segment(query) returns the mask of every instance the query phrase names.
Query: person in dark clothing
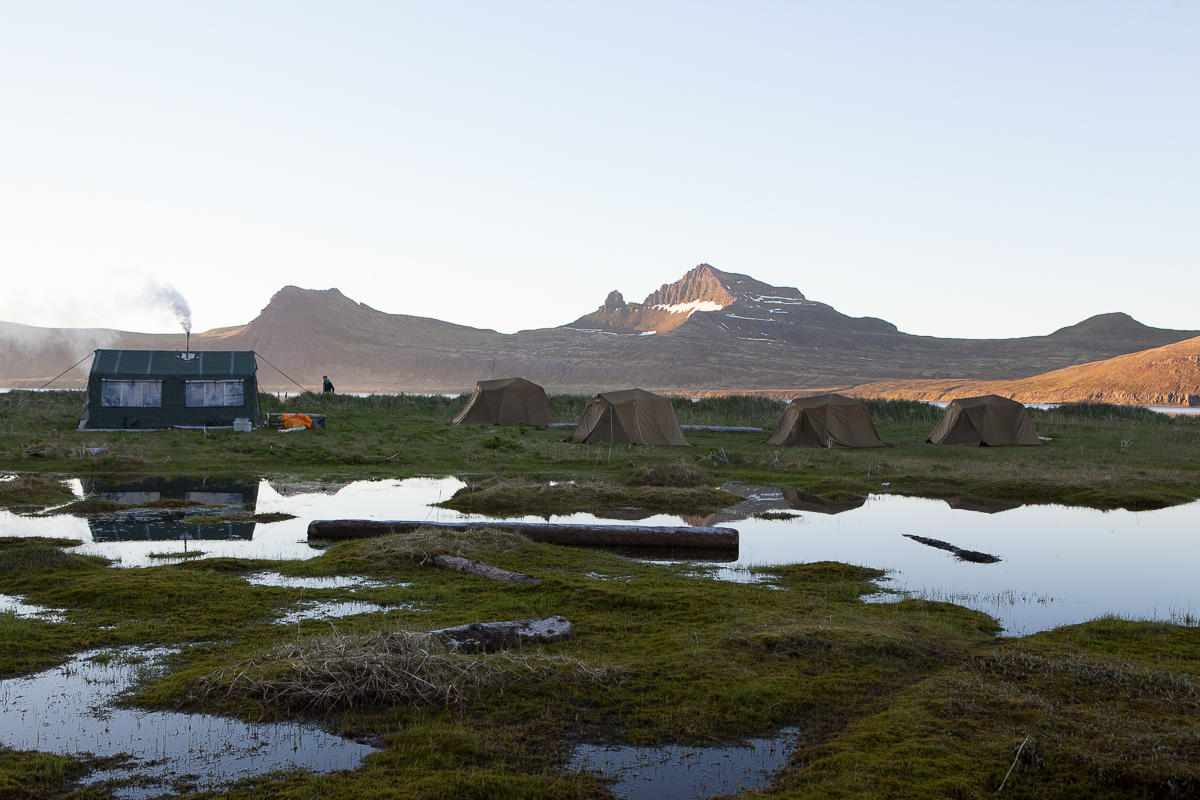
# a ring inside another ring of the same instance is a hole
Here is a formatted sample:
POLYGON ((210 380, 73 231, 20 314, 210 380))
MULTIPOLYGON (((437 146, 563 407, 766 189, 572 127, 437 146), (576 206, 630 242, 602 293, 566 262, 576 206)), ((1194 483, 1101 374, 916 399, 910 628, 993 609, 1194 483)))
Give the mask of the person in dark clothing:
POLYGON ((333 393, 335 389, 333 384, 327 376, 323 376, 323 393, 333 393))

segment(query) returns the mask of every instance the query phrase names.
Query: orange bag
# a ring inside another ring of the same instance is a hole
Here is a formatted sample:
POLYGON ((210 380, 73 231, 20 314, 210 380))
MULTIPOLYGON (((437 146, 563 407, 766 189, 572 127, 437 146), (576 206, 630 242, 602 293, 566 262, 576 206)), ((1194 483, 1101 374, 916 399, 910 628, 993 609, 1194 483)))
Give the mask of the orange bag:
POLYGON ((301 428, 312 429, 313 425, 312 419, 308 415, 299 413, 286 413, 281 415, 282 429, 301 428))

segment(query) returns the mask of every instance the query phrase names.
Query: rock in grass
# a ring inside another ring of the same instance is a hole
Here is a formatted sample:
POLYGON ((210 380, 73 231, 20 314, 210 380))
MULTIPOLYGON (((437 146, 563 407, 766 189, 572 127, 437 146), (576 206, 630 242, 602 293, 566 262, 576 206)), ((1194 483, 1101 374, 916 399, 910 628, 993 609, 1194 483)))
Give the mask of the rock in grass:
POLYGON ((557 615, 549 617, 500 622, 478 623, 431 631, 431 635, 436 636, 448 646, 454 649, 465 652, 493 651, 511 648, 519 648, 527 644, 560 642, 576 636, 576 629, 564 616, 557 615))

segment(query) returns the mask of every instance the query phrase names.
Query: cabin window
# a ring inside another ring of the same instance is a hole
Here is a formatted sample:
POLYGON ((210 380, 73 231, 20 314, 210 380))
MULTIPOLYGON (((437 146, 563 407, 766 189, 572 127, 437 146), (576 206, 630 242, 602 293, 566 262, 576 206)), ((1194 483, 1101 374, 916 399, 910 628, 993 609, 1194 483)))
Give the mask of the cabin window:
POLYGON ((227 380, 223 381, 185 381, 186 392, 185 403, 187 407, 203 407, 244 406, 244 380, 227 380))
POLYGON ((102 379, 101 396, 101 407, 111 407, 158 408, 162 406, 162 381, 132 380, 120 380, 102 379))

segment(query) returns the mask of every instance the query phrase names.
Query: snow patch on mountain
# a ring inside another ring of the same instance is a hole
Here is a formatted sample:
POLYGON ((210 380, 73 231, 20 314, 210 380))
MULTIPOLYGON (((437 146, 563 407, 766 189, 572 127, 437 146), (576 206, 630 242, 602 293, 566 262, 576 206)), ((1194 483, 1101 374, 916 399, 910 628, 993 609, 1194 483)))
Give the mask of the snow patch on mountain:
POLYGON ((722 304, 707 300, 695 300, 687 303, 673 304, 669 305, 665 304, 655 304, 652 308, 666 311, 672 314, 686 313, 689 316, 697 311, 718 311, 726 307, 722 304))

